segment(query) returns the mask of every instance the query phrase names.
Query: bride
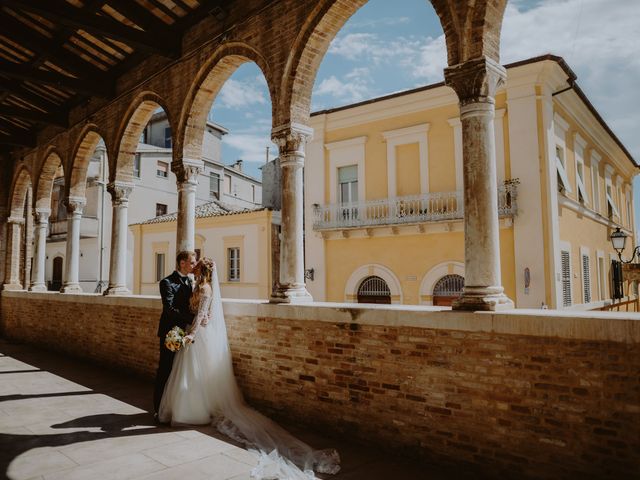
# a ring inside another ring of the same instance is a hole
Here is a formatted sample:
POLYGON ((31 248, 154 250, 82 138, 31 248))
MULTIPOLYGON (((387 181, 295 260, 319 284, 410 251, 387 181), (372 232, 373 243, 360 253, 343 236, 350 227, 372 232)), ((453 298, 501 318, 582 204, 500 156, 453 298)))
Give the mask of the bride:
POLYGON ((220 291, 215 264, 210 258, 202 258, 194 268, 195 286, 190 305, 195 317, 185 339, 185 346, 176 354, 170 376, 166 384, 159 411, 159 420, 174 425, 196 425, 213 424, 222 433, 260 452, 260 460, 257 467, 252 471, 252 476, 259 479, 315 479, 313 471, 335 474, 340 470, 338 453, 334 450, 315 450, 260 413, 246 405, 235 380, 223 312, 220 291))

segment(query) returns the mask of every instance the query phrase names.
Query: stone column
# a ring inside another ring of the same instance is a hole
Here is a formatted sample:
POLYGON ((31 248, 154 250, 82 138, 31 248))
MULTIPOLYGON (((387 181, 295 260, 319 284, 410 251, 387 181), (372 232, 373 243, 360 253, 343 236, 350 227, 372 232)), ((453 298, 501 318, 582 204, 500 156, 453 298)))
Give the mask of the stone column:
POLYGON ((289 124, 272 129, 272 139, 279 147, 279 155, 282 172, 282 199, 281 222, 280 265, 279 281, 271 297, 271 303, 299 303, 313 301, 306 288, 304 276, 304 236, 303 223, 304 219, 303 202, 303 182, 304 150, 306 142, 311 138, 313 130, 306 126, 295 124, 289 124))
POLYGON ((3 290, 22 290, 23 288, 20 282, 20 259, 22 232, 22 228, 25 222, 24 218, 11 216, 7 220, 7 241, 5 278, 5 282, 3 286, 3 290))
POLYGON ((7 234, 7 223, 8 213, 6 208, 0 207, 0 284, 4 284, 5 280, 5 272, 7 253, 7 245, 8 241, 7 234))
POLYGON ((31 280, 30 291, 46 291, 45 278, 46 237, 51 210, 47 208, 36 208, 34 211, 35 222, 34 231, 34 251, 31 275, 31 280))
POLYGON ((465 260, 465 285, 462 296, 454 302, 453 308, 457 310, 492 310, 514 308, 513 302, 504 294, 501 280, 495 144, 494 127, 495 103, 495 91, 506 77, 506 70, 491 59, 484 57, 445 68, 445 83, 454 89, 459 99, 463 149, 465 260))
POLYGON ((198 177, 203 170, 204 163, 201 161, 192 161, 183 160, 182 162, 172 165, 172 169, 176 175, 177 179, 178 201, 177 226, 176 253, 187 250, 193 251, 195 247, 195 218, 196 196, 198 181, 198 177))
POLYGON ((128 228, 128 202, 129 196, 133 188, 132 184, 115 182, 108 185, 107 188, 111 195, 113 212, 112 217, 111 245, 109 279, 109 286, 103 295, 126 295, 130 293, 126 285, 127 246, 128 228))
POLYGON ((82 214, 86 201, 84 197, 68 197, 65 201, 67 212, 67 235, 65 273, 65 277, 63 286, 61 290, 62 293, 83 293, 79 283, 79 265, 80 243, 80 234, 82 214))

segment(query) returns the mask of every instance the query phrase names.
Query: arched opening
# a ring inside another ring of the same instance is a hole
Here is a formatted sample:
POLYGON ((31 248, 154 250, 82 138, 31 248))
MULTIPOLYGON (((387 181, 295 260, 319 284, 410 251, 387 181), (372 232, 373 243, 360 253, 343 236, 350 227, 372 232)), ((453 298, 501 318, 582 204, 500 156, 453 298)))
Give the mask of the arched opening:
POLYGON ((167 109, 164 100, 152 92, 145 92, 134 101, 126 115, 114 154, 115 160, 111 162, 109 190, 112 205, 111 214, 111 233, 108 289, 105 294, 126 294, 134 290, 134 278, 136 274, 133 260, 135 246, 133 233, 127 226, 178 211, 178 191, 176 185, 176 176, 172 168, 174 157, 176 133, 172 112, 167 109))
MULTIPOLYGON (((65 180, 63 164, 60 155, 52 148, 46 155, 41 167, 34 194, 34 229, 33 258, 29 290, 40 291, 46 290, 47 273, 46 260, 47 238, 53 232, 59 233, 61 224, 66 228, 66 212, 63 201, 65 194, 65 180)), ((51 277, 51 270, 47 275, 51 277)))
POLYGON ((25 289, 29 284, 31 265, 33 225, 33 219, 31 214, 33 203, 33 191, 30 173, 26 168, 22 168, 14 179, 10 201, 10 216, 8 222, 6 261, 5 288, 10 289, 25 289))
MULTIPOLYGON (((319 5, 293 46, 290 64, 291 74, 287 75, 285 91, 291 91, 290 105, 289 120, 306 124, 311 111, 355 102, 441 80, 447 63, 446 41, 441 22, 431 3, 414 0, 392 4, 383 0, 360 0, 349 2, 335 2, 329 8, 319 5)), ((439 10, 450 7, 434 5, 439 10)), ((455 37, 453 30, 450 36, 455 37)))
POLYGON ((55 178, 51 208, 51 227, 47 244, 47 272, 46 280, 52 289, 57 285, 55 260, 60 257, 59 264, 63 265, 62 258, 56 253, 65 250, 68 239, 69 220, 65 203, 67 194, 71 199, 84 199, 80 224, 79 246, 80 256, 78 265, 79 271, 79 282, 83 291, 88 292, 101 293, 107 285, 108 278, 111 229, 111 199, 107 191, 107 185, 109 178, 109 157, 106 143, 95 125, 89 125, 81 134, 74 151, 70 167, 69 184, 67 189, 63 182, 64 178, 55 178))
POLYGON ((272 113, 272 92, 269 84, 266 63, 257 52, 242 44, 230 44, 216 54, 203 67, 194 84, 184 115, 183 139, 178 141, 182 147, 181 154, 183 159, 202 160, 204 169, 200 175, 197 196, 197 204, 209 202, 220 202, 244 208, 253 208, 262 204, 262 168, 268 160, 277 157, 277 147, 271 143, 272 113))
POLYGON ((364 279, 358 288, 357 297, 357 303, 387 304, 391 304, 391 292, 389 287, 385 280, 380 277, 373 275, 375 276, 370 276, 364 279))
POLYGON ((456 274, 449 274, 437 281, 434 287, 433 294, 433 306, 451 306, 453 301, 459 297, 462 294, 464 286, 464 277, 456 274))

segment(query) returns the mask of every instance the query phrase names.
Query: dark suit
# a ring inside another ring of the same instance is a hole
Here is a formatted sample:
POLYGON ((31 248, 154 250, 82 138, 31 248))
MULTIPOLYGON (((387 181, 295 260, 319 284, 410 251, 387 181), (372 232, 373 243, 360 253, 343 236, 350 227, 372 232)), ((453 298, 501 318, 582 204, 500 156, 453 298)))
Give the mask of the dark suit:
POLYGON ((181 276, 178 272, 174 271, 173 273, 159 282, 159 286, 163 307, 157 334, 159 338, 160 356, 156 377, 154 396, 154 409, 158 412, 165 385, 170 374, 175 354, 164 346, 164 340, 167 333, 176 325, 185 330, 193 320, 194 315, 190 311, 189 304, 192 293, 192 288, 189 279, 181 276))

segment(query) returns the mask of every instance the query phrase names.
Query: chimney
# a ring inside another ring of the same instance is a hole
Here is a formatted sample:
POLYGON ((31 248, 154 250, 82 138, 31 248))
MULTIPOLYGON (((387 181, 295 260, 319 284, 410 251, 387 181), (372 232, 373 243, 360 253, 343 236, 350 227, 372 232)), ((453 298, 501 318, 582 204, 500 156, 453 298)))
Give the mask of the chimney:
POLYGON ((243 161, 242 159, 238 159, 233 165, 232 167, 236 170, 242 172, 242 165, 243 161))

